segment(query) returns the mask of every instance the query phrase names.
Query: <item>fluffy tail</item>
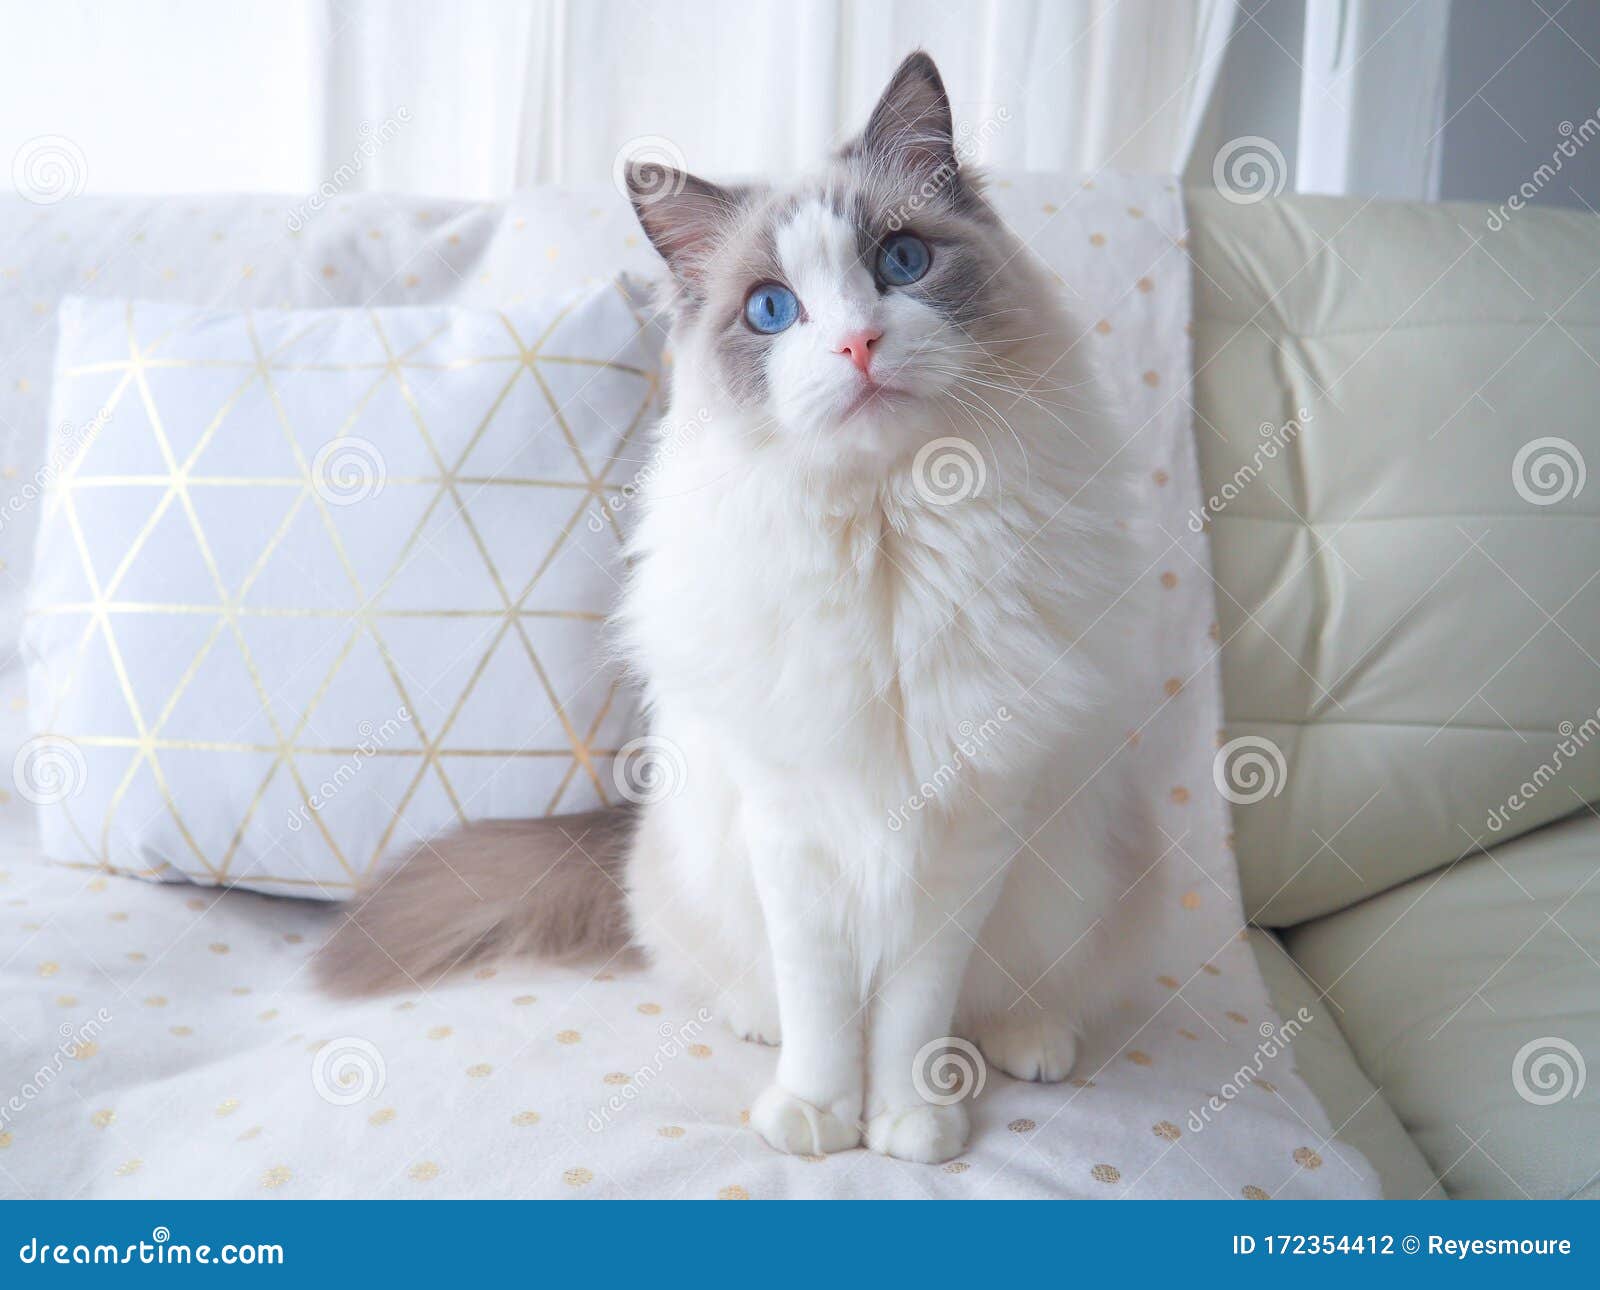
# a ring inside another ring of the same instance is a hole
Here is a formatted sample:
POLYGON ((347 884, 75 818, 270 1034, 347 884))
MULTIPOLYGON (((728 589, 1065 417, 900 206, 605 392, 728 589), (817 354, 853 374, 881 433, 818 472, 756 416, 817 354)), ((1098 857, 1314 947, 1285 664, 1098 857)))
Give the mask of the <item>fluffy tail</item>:
POLYGON ((567 961, 622 950, 629 938, 621 881, 634 814, 630 807, 533 820, 478 822, 422 845, 397 868, 386 872, 347 910, 348 918, 316 957, 315 970, 323 989, 338 996, 363 996, 395 990, 429 988, 450 971, 522 954, 567 961))

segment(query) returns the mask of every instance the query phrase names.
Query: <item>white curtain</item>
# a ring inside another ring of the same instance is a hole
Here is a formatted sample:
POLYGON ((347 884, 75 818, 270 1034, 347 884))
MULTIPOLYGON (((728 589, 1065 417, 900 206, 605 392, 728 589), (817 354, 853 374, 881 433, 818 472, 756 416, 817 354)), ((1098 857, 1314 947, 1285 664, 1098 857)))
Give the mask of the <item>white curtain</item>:
POLYGON ((1445 59, 1451 0, 1307 0, 1298 135, 1296 189, 1308 193, 1359 193, 1399 199, 1437 199, 1445 115, 1445 59))
POLYGON ((604 183, 621 151, 639 148, 717 176, 784 172, 810 163, 859 126, 895 64, 914 46, 928 47, 944 71, 967 155, 992 166, 1073 173, 1109 167, 1148 172, 1186 171, 1193 182, 1212 183, 1215 157, 1240 136, 1267 135, 1288 159, 1286 180, 1296 189, 1423 197, 1436 193, 1449 0, 1102 0, 287 0, 0 1, 0 167, 41 138, 67 140, 89 192, 305 191, 322 186, 492 199, 528 183, 604 183))
POLYGON ((943 71, 970 156, 999 166, 1071 172, 1108 167, 1159 173, 1182 168, 1232 24, 1235 0, 389 0, 145 0, 135 7, 108 0, 0 0, 0 162, 37 136, 66 136, 84 154, 88 192, 306 190, 339 176, 338 187, 492 199, 528 183, 606 181, 619 151, 638 142, 711 174, 781 173, 812 162, 860 125, 897 61, 918 45, 929 48, 943 71))
POLYGON ((1006 0, 934 4, 916 0, 749 0, 666 4, 635 0, 474 0, 447 6, 418 2, 335 4, 329 68, 328 160, 335 165, 355 142, 359 124, 384 121, 404 106, 413 118, 373 160, 373 181, 384 188, 494 196, 528 183, 604 181, 621 149, 643 146, 714 175, 786 171, 812 162, 858 127, 898 61, 919 44, 929 49, 941 67, 972 156, 989 165, 1074 172, 1102 167, 1168 172, 1180 169, 1215 73, 1235 0, 1006 0))

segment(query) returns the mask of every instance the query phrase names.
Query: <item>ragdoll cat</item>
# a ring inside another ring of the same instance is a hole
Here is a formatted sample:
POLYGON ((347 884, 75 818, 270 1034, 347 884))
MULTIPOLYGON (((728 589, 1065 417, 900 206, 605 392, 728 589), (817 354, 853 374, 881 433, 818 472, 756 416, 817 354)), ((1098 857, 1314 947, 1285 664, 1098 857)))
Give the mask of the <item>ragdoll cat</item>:
POLYGON ((899 68, 862 134, 815 175, 793 185, 726 188, 661 167, 636 167, 629 181, 641 225, 672 271, 675 359, 661 451, 642 493, 616 632, 646 691, 651 737, 684 773, 637 808, 550 820, 475 824, 422 850, 374 891, 324 953, 324 980, 344 993, 430 982, 452 967, 522 951, 557 957, 638 946, 660 970, 711 1001, 741 1037, 781 1046, 775 1080, 751 1105, 750 1123, 778 1150, 814 1154, 865 1145, 908 1161, 941 1162, 961 1152, 970 1131, 966 1105, 928 1086, 929 1065, 954 1035, 977 1043, 990 1064, 1019 1079, 1061 1081, 1073 1067, 1078 1028, 1114 987, 1144 886, 1129 838, 1135 830, 1113 759, 1124 738, 1107 713, 1116 655, 1134 646, 1115 609, 1132 580, 1126 481, 1117 474, 1115 436, 1052 279, 1002 225, 955 151, 949 105, 933 61, 917 52, 899 68))

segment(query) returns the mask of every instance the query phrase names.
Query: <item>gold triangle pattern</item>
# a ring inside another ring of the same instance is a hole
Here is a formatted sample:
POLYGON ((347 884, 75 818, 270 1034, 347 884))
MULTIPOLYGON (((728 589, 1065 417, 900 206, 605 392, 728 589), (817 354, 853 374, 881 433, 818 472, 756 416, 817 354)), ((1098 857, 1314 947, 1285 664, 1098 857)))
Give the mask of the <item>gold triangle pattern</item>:
POLYGON ((592 609, 530 608, 528 599, 590 512, 603 516, 613 550, 621 537, 610 500, 625 482, 611 476, 639 443, 659 392, 659 339, 618 286, 630 324, 605 331, 611 356, 558 352, 552 343, 571 314, 600 293, 577 296, 533 328, 502 311, 496 316, 508 347, 479 355, 450 352, 449 318, 401 349, 392 338, 389 311, 367 310, 365 350, 382 361, 316 362, 318 320, 265 346, 256 314, 234 315, 250 351, 235 358, 169 357, 185 326, 218 317, 198 312, 142 342, 134 303, 123 302, 127 357, 63 366, 59 380, 97 379, 102 408, 51 489, 60 540, 40 557, 77 565, 57 583, 86 590, 87 599, 33 605, 29 614, 85 624, 73 647, 57 650, 42 733, 66 738, 99 757, 127 755, 99 819, 80 818, 71 799, 58 805, 83 852, 76 863, 149 877, 181 873, 197 881, 338 894, 355 886, 394 844, 403 819, 420 792, 442 792, 458 822, 475 814, 452 780, 450 762, 462 758, 558 758, 568 763, 551 798, 526 804, 526 814, 571 809, 572 785, 581 781, 604 803, 608 785, 597 764, 616 750, 595 745, 619 705, 618 681, 596 666, 604 696, 580 716, 540 655, 540 633, 566 618, 597 634, 602 615, 592 609), (359 570, 306 447, 347 437, 376 398, 397 395, 410 443, 408 459, 428 463, 422 473, 387 480, 432 489, 413 526, 395 534, 382 576, 375 579, 369 551, 359 570), (318 807, 306 760, 363 755, 402 759, 408 768, 376 847, 348 855, 318 807), (523 655, 554 721, 499 748, 454 743, 457 721, 502 645, 523 655), (468 609, 391 608, 384 597, 427 546, 431 523, 462 525, 497 603, 468 609), (493 422, 531 389, 582 481, 460 473, 493 422), (327 740, 315 720, 353 658, 374 659, 377 677, 411 725, 407 737, 379 750, 327 740), (446 706, 417 704, 419 677, 399 664, 389 638, 407 619, 470 622, 477 630, 465 685, 446 706), (304 660, 320 674, 308 695, 290 701, 268 683, 246 625, 275 617, 325 624, 328 657, 304 660), (153 703, 148 677, 135 687, 117 627, 140 615, 197 615, 198 650, 161 685, 166 697, 153 703), (172 524, 184 525, 212 594, 201 603, 128 598, 124 593, 153 533, 172 524), (177 801, 164 762, 188 752, 235 760, 218 777, 254 771, 247 807, 227 828, 192 826, 197 803, 177 801), (332 556, 329 584, 303 606, 251 601, 290 532, 307 523, 320 531, 332 556), (253 694, 256 714, 247 730, 175 735, 173 722, 206 667, 239 667, 253 694), (282 440, 262 457, 294 473, 206 474, 199 468, 240 402, 265 397, 282 440), (551 537, 517 574, 496 561, 473 508, 489 489, 516 489, 518 505, 542 508, 551 537), (576 427, 545 376, 547 364, 614 373, 631 382, 638 399, 619 422, 576 427), (263 801, 281 780, 305 809, 294 844, 298 873, 236 866, 263 801), (469 366, 485 367, 500 385, 475 424, 436 428, 426 382, 469 366), (233 532, 218 535, 209 490, 264 490, 283 495, 253 563, 233 532), (140 461, 162 462, 161 473, 100 473, 97 443, 124 402, 141 415, 127 419, 155 442, 139 445, 140 461), (183 385, 164 373, 185 368, 209 368, 204 389, 225 391, 220 405, 197 428, 191 418, 180 454, 163 407, 183 385), (137 782, 150 784, 182 847, 157 859, 125 846, 142 821, 124 819, 137 782), (117 488, 153 504, 123 550, 96 549, 86 522, 117 488), (283 393, 301 372, 362 374, 350 406, 322 408, 314 425, 283 393), (80 696, 118 693, 126 713, 93 712, 80 696), (218 381, 216 369, 232 370, 238 381, 218 381))

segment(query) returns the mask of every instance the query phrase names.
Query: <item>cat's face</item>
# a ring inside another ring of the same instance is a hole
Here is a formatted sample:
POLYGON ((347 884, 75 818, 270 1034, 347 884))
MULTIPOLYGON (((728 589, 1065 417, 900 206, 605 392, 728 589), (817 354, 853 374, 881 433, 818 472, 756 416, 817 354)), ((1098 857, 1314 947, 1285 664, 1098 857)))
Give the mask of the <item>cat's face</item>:
POLYGON ((1016 248, 955 159, 948 102, 930 59, 916 54, 898 71, 863 135, 820 175, 792 189, 722 188, 680 173, 644 171, 633 177, 633 197, 644 228, 672 268, 677 290, 679 358, 712 375, 721 395, 738 406, 756 431, 800 441, 813 455, 824 445, 895 457, 978 403, 1010 337, 1027 334, 1025 310, 1001 299, 1015 276, 1006 271, 1016 248))

